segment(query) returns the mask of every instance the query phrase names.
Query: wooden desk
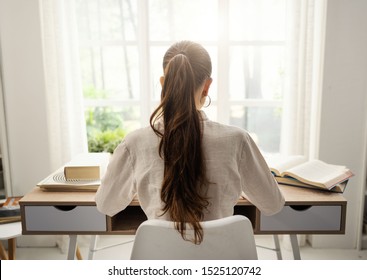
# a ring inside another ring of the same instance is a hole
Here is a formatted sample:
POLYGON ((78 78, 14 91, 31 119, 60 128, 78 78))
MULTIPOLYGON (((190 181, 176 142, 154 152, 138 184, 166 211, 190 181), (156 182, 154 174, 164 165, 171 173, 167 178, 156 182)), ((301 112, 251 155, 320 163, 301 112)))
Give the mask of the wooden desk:
MULTIPOLYGON (((137 227, 147 218, 139 205, 139 202, 134 200, 127 208, 113 217, 109 217, 102 214, 96 209, 93 192, 45 192, 36 187, 20 200, 22 220, 22 230, 24 235, 45 234, 69 234, 75 244, 77 235, 134 234, 137 227)), ((282 211, 272 216, 265 216, 253 205, 245 199, 240 199, 235 207, 235 214, 241 214, 247 216, 252 222, 255 234, 291 234, 293 250, 297 250, 295 242, 297 242, 296 234, 345 234, 346 209, 347 201, 341 194, 324 192, 287 186, 280 186, 281 190, 285 197, 286 203, 282 211)))

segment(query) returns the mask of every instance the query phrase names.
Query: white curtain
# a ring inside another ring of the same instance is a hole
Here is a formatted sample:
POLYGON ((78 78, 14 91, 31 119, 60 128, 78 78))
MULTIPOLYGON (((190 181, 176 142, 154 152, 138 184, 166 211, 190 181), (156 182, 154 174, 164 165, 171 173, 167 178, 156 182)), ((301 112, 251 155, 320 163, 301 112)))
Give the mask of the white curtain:
POLYGON ((326 14, 326 8, 327 0, 303 0, 295 1, 291 0, 287 2, 288 27, 287 32, 287 63, 286 72, 287 72, 285 100, 283 123, 282 127, 285 131, 283 134, 281 152, 286 155, 293 154, 302 154, 310 158, 316 157, 318 152, 317 148, 319 111, 321 99, 321 89, 324 41, 326 14))
MULTIPOLYGON (((282 127, 285 131, 282 141, 281 153, 287 155, 302 154, 310 159, 317 158, 318 154, 319 124, 320 115, 323 62, 323 58, 327 0, 301 0, 297 1, 289 0, 287 3, 288 26, 287 33, 287 74, 285 98, 283 121, 282 127)), ((288 236, 284 236, 282 244, 287 249, 291 249, 291 244, 288 236)), ((307 239, 305 235, 298 235, 298 242, 300 246, 305 245, 307 239)))
POLYGON ((87 144, 81 80, 76 22, 75 9, 75 1, 71 0, 40 0, 44 62, 44 68, 46 84, 46 95, 50 144, 51 147, 50 156, 53 171, 58 168, 70 160, 74 155, 87 151, 87 144))
MULTIPOLYGON (((50 160, 52 170, 55 170, 69 161, 77 154, 87 152, 87 143, 85 122, 80 68, 79 61, 79 53, 74 2, 73 0, 40 0, 42 31, 42 37, 44 60, 44 68, 46 85, 46 95, 48 132, 50 147, 50 160)), ((68 236, 55 236, 57 245, 59 246, 62 252, 66 252, 68 247, 68 236)))

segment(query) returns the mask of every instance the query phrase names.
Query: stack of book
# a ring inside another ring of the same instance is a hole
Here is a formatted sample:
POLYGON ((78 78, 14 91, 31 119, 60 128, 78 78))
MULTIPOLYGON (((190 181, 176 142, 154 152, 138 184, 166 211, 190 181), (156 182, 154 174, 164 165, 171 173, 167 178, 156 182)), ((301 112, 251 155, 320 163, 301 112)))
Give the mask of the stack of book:
POLYGON ((0 224, 15 222, 17 222, 21 220, 20 208, 19 201, 22 198, 19 196, 17 197, 8 197, 2 205, 1 204, 0 211, 0 224))
POLYGON ((69 162, 43 180, 36 185, 44 191, 96 191, 101 183, 101 179, 105 173, 111 154, 109 153, 87 153, 78 155, 69 162))
POLYGON ((350 178, 354 175, 352 171, 345 166, 329 164, 319 160, 308 160, 303 156, 293 156, 285 158, 279 157, 267 158, 268 165, 275 178, 278 183, 292 186, 309 188, 333 192, 343 193, 350 178))

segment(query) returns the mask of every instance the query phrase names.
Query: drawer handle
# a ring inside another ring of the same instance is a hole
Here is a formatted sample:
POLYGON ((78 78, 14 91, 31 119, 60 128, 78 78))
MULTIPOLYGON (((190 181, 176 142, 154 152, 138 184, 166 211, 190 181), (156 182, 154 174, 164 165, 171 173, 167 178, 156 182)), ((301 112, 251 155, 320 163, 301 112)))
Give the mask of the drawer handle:
POLYGON ((66 211, 64 212, 70 211, 76 208, 76 206, 70 205, 62 205, 58 206, 54 206, 55 208, 61 211, 66 211))
POLYGON ((292 210, 301 211, 305 211, 311 208, 313 206, 309 205, 291 205, 290 208, 294 209, 292 210))

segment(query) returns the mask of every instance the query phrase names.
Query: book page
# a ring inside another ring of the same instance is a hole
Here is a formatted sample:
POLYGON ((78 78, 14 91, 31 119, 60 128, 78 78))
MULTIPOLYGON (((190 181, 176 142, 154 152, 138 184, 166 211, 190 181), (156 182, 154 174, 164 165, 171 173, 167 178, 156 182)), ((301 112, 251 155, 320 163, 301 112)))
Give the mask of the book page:
POLYGON ((342 182, 338 183, 334 186, 326 187, 324 185, 320 184, 309 184, 305 183, 293 178, 294 177, 277 177, 279 176, 275 177, 276 181, 280 184, 282 184, 299 187, 317 189, 317 190, 330 191, 339 193, 343 193, 346 188, 349 179, 347 179, 342 182))
POLYGON ((290 169, 282 174, 285 176, 290 176, 294 177, 303 182, 320 186, 324 185, 325 187, 329 188, 345 180, 354 174, 348 169, 345 166, 333 165, 325 163, 319 160, 313 160, 290 169))
POLYGON ((274 156, 268 157, 267 156, 266 161, 270 169, 276 176, 280 176, 282 172, 283 173, 291 168, 306 162, 306 157, 301 155, 293 155, 295 156, 290 156, 286 157, 282 156, 274 156))

